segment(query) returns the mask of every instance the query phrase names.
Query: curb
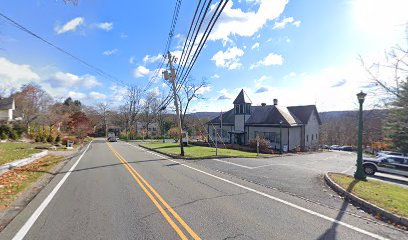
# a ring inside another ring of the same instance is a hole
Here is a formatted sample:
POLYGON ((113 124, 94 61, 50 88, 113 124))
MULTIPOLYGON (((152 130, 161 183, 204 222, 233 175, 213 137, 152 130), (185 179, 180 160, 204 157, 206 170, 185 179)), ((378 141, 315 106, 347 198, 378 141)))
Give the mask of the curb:
POLYGON ((268 157, 264 156, 256 157, 249 157, 231 156, 218 156, 200 157, 182 157, 178 155, 175 155, 159 151, 155 149, 150 148, 142 145, 142 144, 137 145, 143 148, 160 154, 170 157, 174 159, 193 160, 215 159, 236 158, 255 159, 269 158, 276 157, 289 156, 287 155, 269 156, 268 157))
POLYGON ((0 166, 0 175, 14 168, 18 167, 23 166, 39 159, 47 155, 48 155, 49 151, 47 150, 45 150, 39 153, 33 154, 30 157, 13 161, 13 162, 5 164, 0 166))
POLYGON ((348 192, 336 183, 330 178, 329 174, 334 172, 329 172, 324 175, 324 179, 327 185, 336 192, 354 203, 356 203, 366 210, 370 213, 378 214, 379 215, 383 218, 387 220, 389 220, 397 224, 402 225, 406 227, 408 227, 408 218, 397 215, 375 205, 365 200, 360 198, 353 194, 349 192, 348 192))

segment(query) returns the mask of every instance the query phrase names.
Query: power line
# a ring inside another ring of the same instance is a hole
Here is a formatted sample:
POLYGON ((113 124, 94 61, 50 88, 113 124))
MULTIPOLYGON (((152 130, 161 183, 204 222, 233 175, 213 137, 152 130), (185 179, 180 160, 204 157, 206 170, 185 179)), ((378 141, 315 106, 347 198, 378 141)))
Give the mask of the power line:
POLYGON ((105 77, 116 83, 118 83, 122 85, 124 85, 123 81, 122 81, 101 69, 97 67, 78 57, 64 49, 54 44, 47 40, 30 30, 20 24, 9 17, 0 12, 0 16, 10 24, 27 33, 49 45, 53 47, 59 51, 69 56, 75 60, 86 66, 91 69, 97 74, 101 76, 105 77))

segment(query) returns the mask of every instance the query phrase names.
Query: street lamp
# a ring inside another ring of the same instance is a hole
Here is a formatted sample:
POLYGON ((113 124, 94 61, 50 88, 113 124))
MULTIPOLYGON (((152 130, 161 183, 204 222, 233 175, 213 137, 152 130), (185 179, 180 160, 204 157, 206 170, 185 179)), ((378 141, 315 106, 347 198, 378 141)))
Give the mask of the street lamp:
POLYGON ((280 154, 284 153, 283 152, 282 145, 282 126, 283 122, 282 119, 279 123, 280 131, 280 154))
POLYGON ((358 133, 358 145, 357 162, 356 164, 357 168, 355 173, 354 174, 354 178, 360 180, 365 180, 366 178, 363 167, 362 151, 362 139, 363 123, 362 119, 363 115, 363 105, 365 98, 367 94, 361 91, 361 92, 357 94, 357 97, 359 102, 359 106, 358 133))

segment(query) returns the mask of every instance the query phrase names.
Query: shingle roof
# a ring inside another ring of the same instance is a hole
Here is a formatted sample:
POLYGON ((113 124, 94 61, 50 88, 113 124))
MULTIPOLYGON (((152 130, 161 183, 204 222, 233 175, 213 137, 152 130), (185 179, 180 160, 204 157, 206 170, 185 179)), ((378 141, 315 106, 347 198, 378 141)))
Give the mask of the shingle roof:
MULTIPOLYGON (((315 105, 307 105, 305 106, 295 106, 287 107, 290 112, 291 112, 297 117, 304 123, 307 123, 313 111, 315 111, 317 114, 317 109, 315 105)), ((320 125, 321 123, 321 121, 318 113, 317 116, 317 118, 320 125)))
POLYGON ((242 88, 240 92, 234 101, 233 104, 251 103, 252 103, 248 96, 247 95, 244 91, 242 88))
POLYGON ((0 101, 0 110, 5 110, 14 109, 13 102, 13 98, 9 97, 11 98, 1 98, 0 101))
MULTIPOLYGON (((251 106, 251 113, 249 119, 244 123, 247 125, 279 125, 282 120, 285 127, 289 125, 292 126, 299 125, 307 123, 313 110, 317 110, 314 105, 302 106, 297 106, 287 107, 276 105, 268 105, 264 106, 251 106)), ((234 124, 235 120, 234 109, 232 109, 222 114, 223 124, 234 124)), ((219 116, 207 122, 214 124, 220 124, 220 116, 219 116)), ((317 113, 319 124, 321 124, 320 119, 317 113)))

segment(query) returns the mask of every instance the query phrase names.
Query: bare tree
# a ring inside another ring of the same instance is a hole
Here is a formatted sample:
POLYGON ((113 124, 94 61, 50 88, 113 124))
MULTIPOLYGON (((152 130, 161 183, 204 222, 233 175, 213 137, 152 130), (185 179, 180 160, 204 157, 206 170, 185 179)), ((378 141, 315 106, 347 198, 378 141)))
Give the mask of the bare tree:
POLYGON ((154 122, 159 120, 158 117, 159 109, 161 101, 160 98, 160 94, 154 91, 149 91, 144 99, 143 106, 143 110, 141 114, 141 118, 147 131, 147 138, 149 135, 149 125, 154 122))
POLYGON ((141 109, 141 100, 143 92, 141 88, 137 86, 133 85, 131 85, 127 87, 126 95, 125 93, 124 100, 125 102, 123 106, 120 107, 121 115, 122 113, 125 124, 125 129, 127 138, 131 137, 131 138, 135 137, 131 130, 136 130, 135 127, 136 121, 139 113, 141 109))
POLYGON ((181 86, 181 90, 178 93, 178 98, 180 107, 181 115, 181 122, 183 127, 185 127, 185 120, 186 114, 188 111, 189 106, 192 100, 197 99, 202 99, 203 89, 207 86, 207 82, 204 79, 199 82, 195 82, 193 78, 189 78, 185 83, 185 84, 181 86))
POLYGON ((371 83, 375 85, 374 90, 377 94, 386 93, 386 100, 392 100, 401 98, 401 91, 403 84, 407 81, 406 78, 408 74, 408 23, 407 26, 407 41, 406 46, 396 45, 385 52, 385 61, 378 61, 367 64, 365 60, 360 56, 360 60, 363 67, 369 75, 371 83))
POLYGON ((102 124, 104 129, 105 137, 107 137, 108 125, 108 117, 109 107, 108 103, 99 103, 97 104, 97 108, 98 114, 99 114, 102 121, 102 124))

